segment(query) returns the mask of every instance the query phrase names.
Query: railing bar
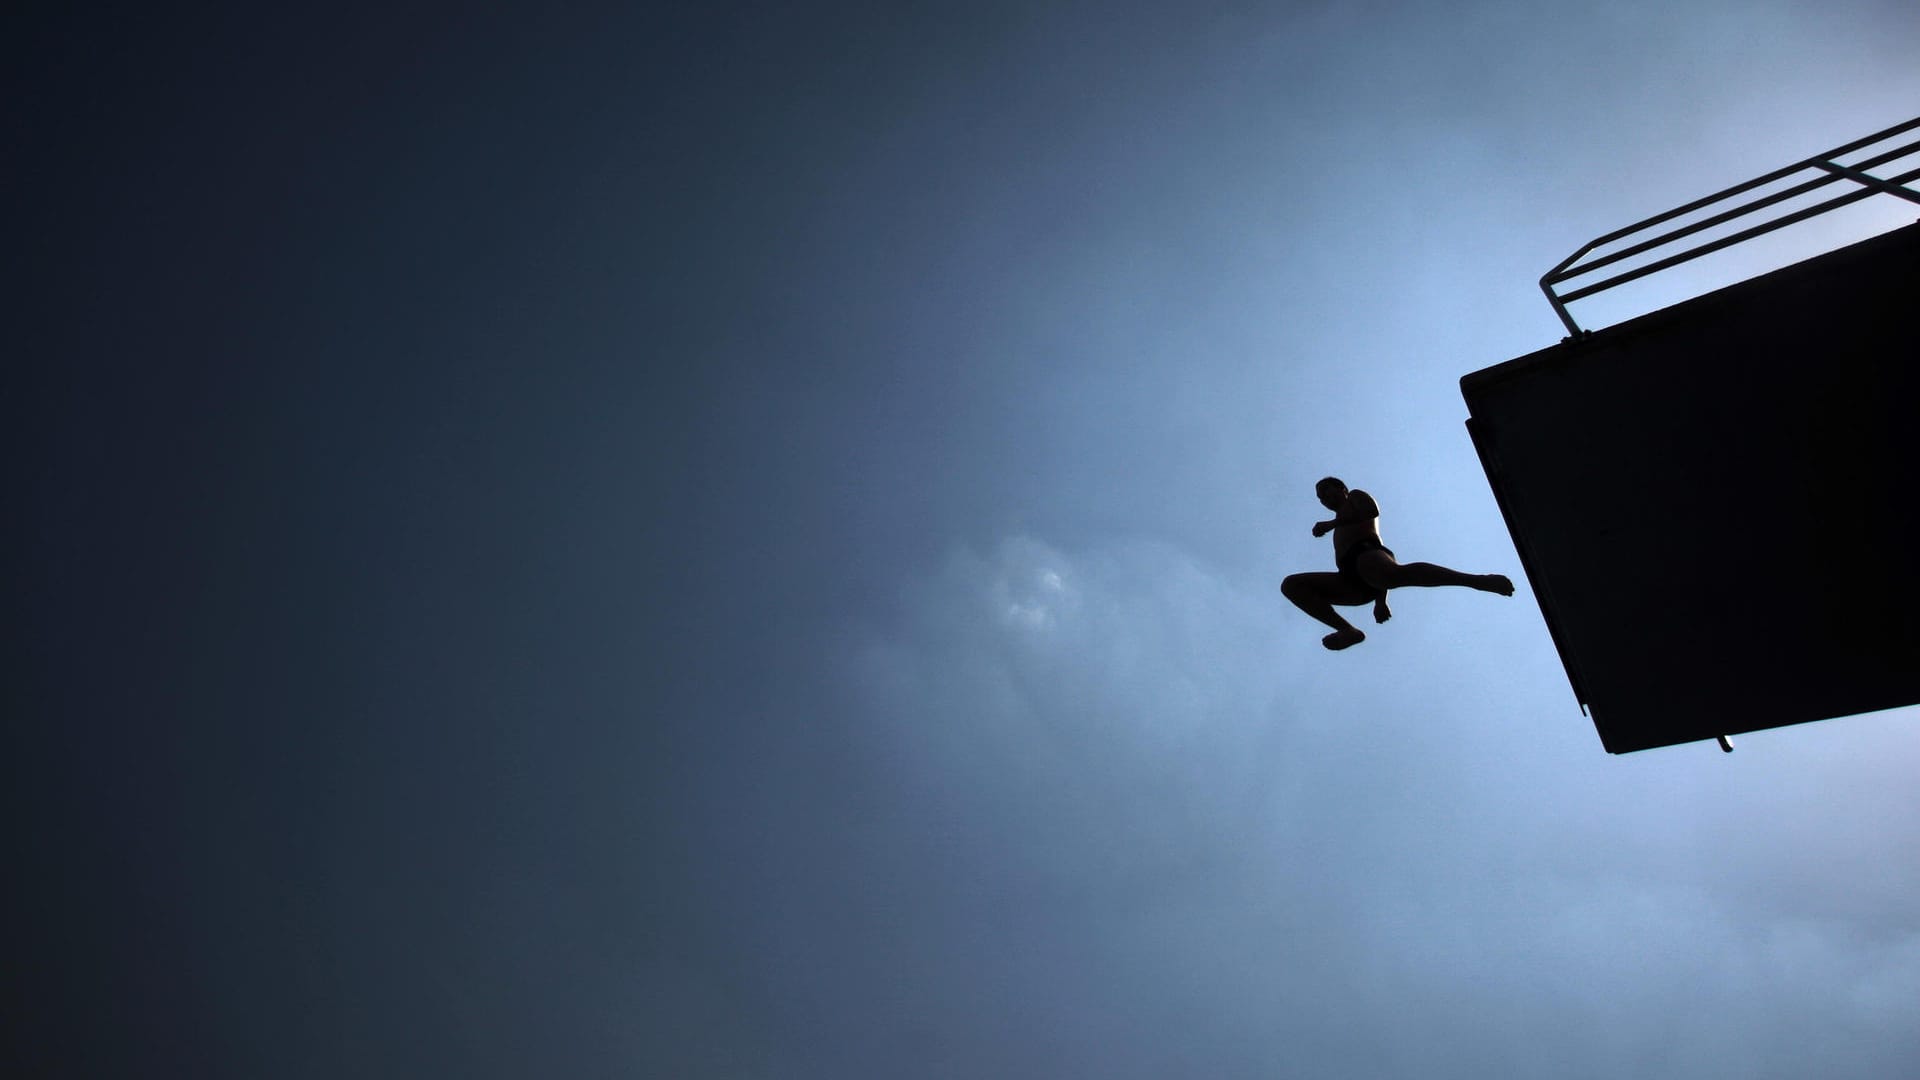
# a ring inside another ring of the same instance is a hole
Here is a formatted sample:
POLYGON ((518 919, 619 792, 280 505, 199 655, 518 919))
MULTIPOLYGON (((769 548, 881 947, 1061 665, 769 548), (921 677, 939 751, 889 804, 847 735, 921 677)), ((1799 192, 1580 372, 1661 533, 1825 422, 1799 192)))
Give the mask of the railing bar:
POLYGON ((1811 191, 1845 178, 1838 174, 1827 172, 1817 178, 1702 220, 1659 235, 1628 248, 1597 258, 1559 274, 1551 279, 1554 283, 1569 280, 1682 238, 1811 191))
MULTIPOLYGON (((1920 116, 1907 122, 1784 167, 1666 212, 1607 234, 1591 242, 1587 249, 1602 245, 1729 197, 1775 181, 1800 170, 1815 166, 1818 161, 1831 159, 1905 132, 1920 125, 1920 116)), ((1867 168, 1911 151, 1920 144, 1912 144, 1899 150, 1859 164, 1855 168, 1867 168)))
POLYGON ((1853 168, 1829 162, 1823 162, 1819 166, 1878 192, 1920 203, 1920 194, 1904 186, 1904 182, 1883 179, 1853 168))
POLYGON ((1920 151, 1920 140, 1873 156, 1852 164, 1839 161, 1837 157, 1816 159, 1809 163, 1812 167, 1819 167, 1824 162, 1842 165, 1849 168, 1860 169, 1870 168, 1920 151))
POLYGON ((1794 173, 1805 167, 1805 162, 1783 168, 1668 211, 1606 234, 1590 242, 1583 251, 1604 245, 1712 204, 1778 180, 1794 173))
POLYGON ((1920 151, 1920 142, 1909 143, 1853 164, 1838 163, 1837 158, 1920 127, 1920 116, 1589 241, 1543 276, 1538 284, 1572 337, 1583 334, 1567 310, 1567 304, 1883 192, 1908 197, 1904 185, 1920 176, 1920 168, 1886 179, 1865 175, 1865 170, 1920 151), (1866 186, 1793 213, 1592 284, 1562 296, 1555 291, 1554 285, 1804 194, 1841 178, 1866 186), (1599 247, 1808 169, 1819 170, 1817 178, 1665 233, 1569 270, 1599 247))
POLYGON ((1874 143, 1879 142, 1920 126, 1920 116, 1916 118, 1854 141, 1808 159, 1808 162, 1824 159, 1830 159, 1853 151, 1874 143))
MULTIPOLYGON (((1550 272, 1546 279, 1550 284, 1565 281, 1681 238, 1777 203, 1806 193, 1824 185, 1845 178, 1840 174, 1824 170, 1820 176, 1774 194, 1656 237, 1629 248, 1599 258, 1568 271, 1564 265, 1550 272)), ((1920 150, 1920 141, 1879 155, 1848 167, 1857 171, 1873 167, 1920 150)), ((1828 159, 1812 159, 1812 163, 1794 168, 1819 168, 1819 162, 1828 159)), ((1604 242, 1597 239, 1587 250, 1604 242)))
MULTIPOLYGON (((1881 192, 1877 189, 1868 187, 1853 191, 1762 225, 1756 226, 1675 256, 1562 295, 1556 294, 1561 303, 1567 303, 1678 264, 1842 206, 1863 200, 1881 192)), ((1901 185, 1920 178, 1920 167, 1885 179, 1890 184, 1901 185)))
POLYGON ((1568 303, 1711 253, 1841 206, 1864 199, 1878 193, 1869 187, 1845 194, 1829 201, 1686 251, 1679 254, 1561 295, 1561 302, 1568 303))

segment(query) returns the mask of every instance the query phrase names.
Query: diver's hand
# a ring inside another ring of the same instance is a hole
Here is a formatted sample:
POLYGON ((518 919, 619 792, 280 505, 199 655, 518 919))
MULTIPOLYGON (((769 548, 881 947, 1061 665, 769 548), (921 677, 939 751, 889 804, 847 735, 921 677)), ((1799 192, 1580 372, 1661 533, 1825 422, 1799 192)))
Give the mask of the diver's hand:
POLYGON ((1312 528, 1312 535, 1316 538, 1323 536, 1328 532, 1335 528, 1335 521, 1321 521, 1314 524, 1312 528))
POLYGON ((1385 623, 1391 618, 1392 614, 1388 605, 1386 598, 1383 596, 1375 601, 1373 612, 1374 618, 1377 623, 1385 623))

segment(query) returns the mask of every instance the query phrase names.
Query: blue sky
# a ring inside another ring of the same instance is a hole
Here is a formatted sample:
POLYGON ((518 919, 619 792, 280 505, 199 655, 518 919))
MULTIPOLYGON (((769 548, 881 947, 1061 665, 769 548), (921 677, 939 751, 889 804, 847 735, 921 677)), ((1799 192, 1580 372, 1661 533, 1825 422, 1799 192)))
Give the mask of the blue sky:
MULTIPOLYGON (((387 8, 326 18, 37 15, 21 36, 21 326, 29 570, 19 590, 30 653, 14 764, 28 915, 29 1060, 103 1072, 160 1061, 200 1075, 941 1076, 1894 1076, 1920 1062, 1913 709, 1615 759, 1577 708, 1533 600, 1442 589, 1396 595, 1396 621, 1338 656, 1277 592, 1287 572, 1332 567, 1311 484, 1331 472, 1375 493, 1400 557, 1522 577, 1464 429, 1459 375, 1554 343, 1564 332, 1533 283, 1588 238, 1920 113, 1920 15, 1907 3, 1296 5, 750 6, 447 17, 387 8)), ((1910 205, 1859 208, 1574 308, 1595 327, 1910 221, 1910 205)), ((1738 508, 1720 508, 1696 529, 1738 532, 1738 508)))

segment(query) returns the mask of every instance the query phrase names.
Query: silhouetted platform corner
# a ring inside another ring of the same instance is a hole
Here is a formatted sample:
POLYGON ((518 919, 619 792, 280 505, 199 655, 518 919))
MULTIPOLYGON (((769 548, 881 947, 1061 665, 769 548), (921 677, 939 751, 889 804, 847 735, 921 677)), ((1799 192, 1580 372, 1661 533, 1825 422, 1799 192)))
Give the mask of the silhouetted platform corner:
POLYGON ((1561 344, 1466 375, 1460 383, 1470 416, 1467 427, 1579 703, 1589 712, 1606 750, 1623 753, 1920 703, 1920 563, 1908 554, 1919 522, 1914 421, 1920 406, 1920 229, 1917 223, 1596 332, 1581 332, 1556 302, 1573 334, 1561 344))

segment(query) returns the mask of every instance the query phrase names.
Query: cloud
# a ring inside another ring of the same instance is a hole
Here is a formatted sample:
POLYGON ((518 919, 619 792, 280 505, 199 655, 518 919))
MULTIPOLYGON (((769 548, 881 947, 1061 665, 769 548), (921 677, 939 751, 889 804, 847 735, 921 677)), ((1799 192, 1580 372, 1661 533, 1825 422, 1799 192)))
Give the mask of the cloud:
MULTIPOLYGON (((1806 880, 1809 858, 1855 873, 1888 847, 1802 837, 1788 854, 1740 833, 1791 816, 1795 795, 1777 803, 1744 789, 1783 763, 1771 754, 1732 774, 1718 755, 1610 758, 1582 738, 1569 754, 1517 744, 1503 725, 1498 657, 1470 658, 1469 639, 1417 634, 1354 665, 1323 655, 1273 591, 1153 541, 1120 541, 1073 551, 1013 535, 982 551, 962 547, 906 594, 895 618, 872 623, 845 658, 870 765, 892 777, 884 819, 862 836, 866 866, 884 869, 912 960, 896 978, 920 1023, 939 1028, 953 1066, 1032 1076, 1035 1061, 1083 1075, 1351 1074, 1649 1076, 1879 1075, 1920 1052, 1906 1019, 1920 975, 1920 925, 1910 915, 1907 871, 1846 883, 1806 880)), ((1908 804, 1884 776, 1861 795, 1878 815, 1908 804)), ((1816 767, 1797 787, 1838 780, 1816 767)))
MULTIPOLYGON (((1132 819, 1169 816, 1183 820, 1232 812, 1221 771, 1252 781, 1247 752, 1285 724, 1289 681, 1267 662, 1279 635, 1278 613, 1248 590, 1165 545, 1142 541, 1071 556, 1028 537, 1006 538, 987 554, 957 549, 935 577, 914 587, 903 624, 871 633, 854 665, 855 677, 873 714, 894 718, 879 735, 924 774, 980 779, 1008 798, 1064 801, 1090 811, 1099 806, 1132 819), (1152 815, 1131 809, 1142 787, 1153 794, 1152 815)), ((1193 827, 1133 822, 1164 835, 1193 827)))

